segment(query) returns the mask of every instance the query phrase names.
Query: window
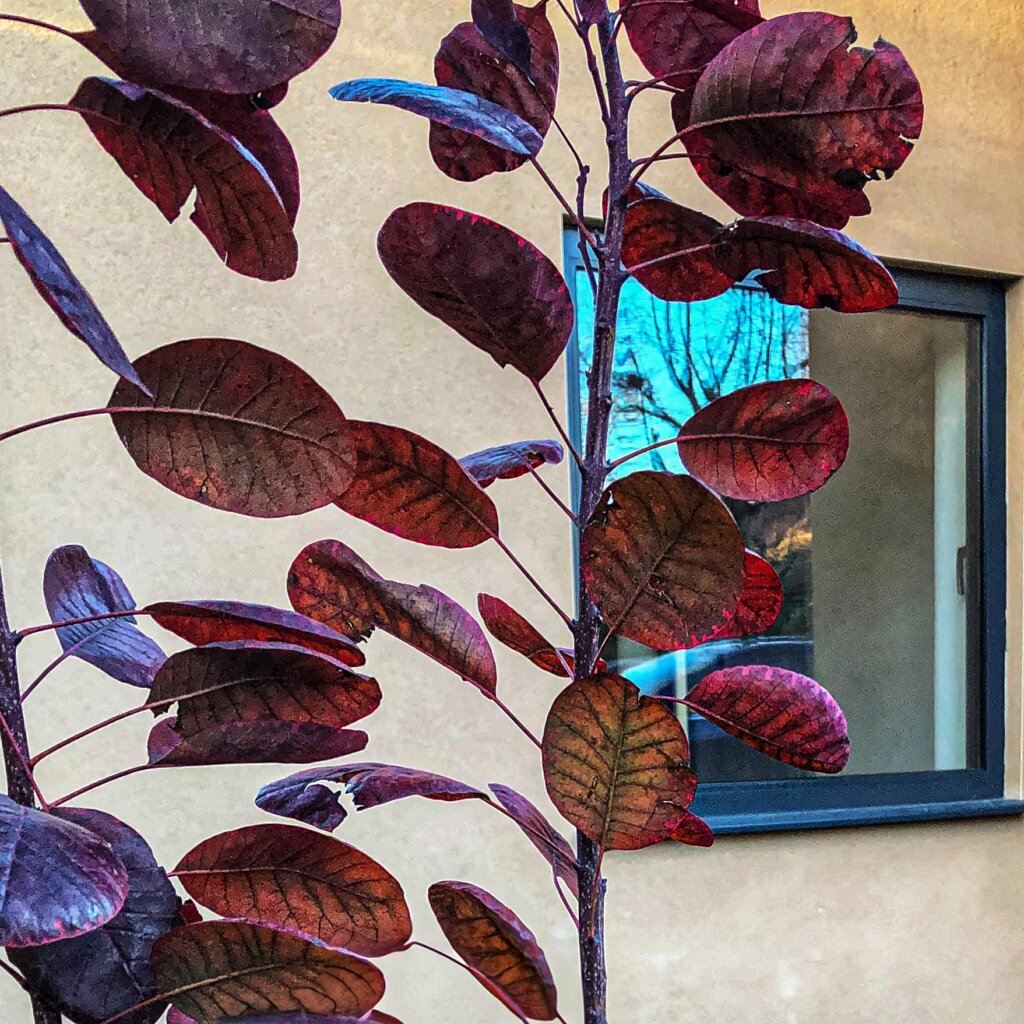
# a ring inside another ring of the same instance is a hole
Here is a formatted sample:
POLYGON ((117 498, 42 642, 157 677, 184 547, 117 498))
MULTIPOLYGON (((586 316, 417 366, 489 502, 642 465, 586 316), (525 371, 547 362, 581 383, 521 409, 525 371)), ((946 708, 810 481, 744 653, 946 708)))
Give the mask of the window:
MULTIPOLYGON (((851 447, 845 466, 823 489, 805 498, 771 504, 729 502, 749 548, 768 559, 782 578, 786 597, 779 619, 765 636, 712 642, 690 651, 662 654, 625 639, 608 644, 605 657, 646 692, 677 696, 716 668, 739 664, 774 664, 815 677, 833 693, 847 714, 852 745, 850 765, 840 777, 812 776, 765 758, 685 709, 694 765, 701 779, 695 810, 723 832, 1017 813, 1024 804, 1003 799, 1005 650, 1005 302, 999 283, 896 268, 902 299, 894 311, 853 316, 781 306, 750 280, 713 300, 688 305, 664 303, 630 280, 623 293, 616 360, 610 453, 613 458, 673 436, 696 409, 739 387, 771 379, 812 376, 840 396, 851 422, 851 447)), ((579 315, 571 365, 570 421, 581 438, 592 331, 592 292, 572 237, 566 239, 566 261, 579 315)), ((666 445, 619 467, 620 474, 646 468, 684 472, 674 448, 666 445)))

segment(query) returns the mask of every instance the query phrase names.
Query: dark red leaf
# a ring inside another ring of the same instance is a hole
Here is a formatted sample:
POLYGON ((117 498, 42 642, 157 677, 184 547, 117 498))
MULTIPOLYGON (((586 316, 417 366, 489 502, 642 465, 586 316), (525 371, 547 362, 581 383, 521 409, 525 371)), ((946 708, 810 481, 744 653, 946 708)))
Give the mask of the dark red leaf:
MULTIPOLYGON (((135 609, 135 601, 121 577, 108 565, 90 557, 85 548, 76 544, 57 548, 48 558, 43 575, 43 592, 51 622, 60 622, 135 609)), ((134 615, 62 627, 55 631, 64 651, 74 650, 74 655, 99 669, 116 680, 147 689, 167 657, 159 646, 137 628, 134 615)))
POLYGON ((88 77, 71 100, 99 142, 143 194, 155 204, 168 221, 172 223, 195 191, 197 198, 191 219, 229 268, 243 275, 273 282, 293 276, 297 265, 297 245, 288 211, 267 171, 237 139, 173 97, 123 81, 88 77))
POLYGON ((104 365, 137 386, 144 387, 123 348, 90 296, 51 241, 6 190, 0 187, 0 221, 15 254, 37 290, 68 330, 85 343, 104 365))
POLYGON ((204 919, 195 902, 191 900, 187 900, 183 902, 181 909, 181 914, 184 924, 189 924, 198 923, 204 919))
POLYGON ((481 617, 489 632, 501 643, 529 659, 534 665, 556 676, 568 677, 570 673, 566 671, 566 665, 571 672, 573 665, 573 656, 571 651, 562 652, 545 639, 521 614, 499 598, 481 593, 478 597, 478 606, 481 617))
POLYGON ((442 930, 457 953, 471 966, 488 989, 521 1016, 536 1020, 554 1020, 557 1016, 557 995, 553 979, 544 954, 532 933, 513 911, 482 889, 467 882, 448 881, 432 884, 428 893, 431 907, 442 930))
POLYGON ((840 772, 848 761, 850 749, 845 716, 831 695, 814 680, 794 672, 771 666, 748 665, 722 669, 704 677, 688 694, 684 703, 708 720, 767 756, 805 770, 832 774, 840 772))
POLYGON ((576 857, 569 843, 548 821, 538 808, 523 796, 509 787, 499 784, 490 784, 489 788, 500 803, 519 826, 525 835, 551 866, 555 874, 566 886, 574 896, 579 897, 578 882, 576 870, 576 857))
POLYGON ((564 450, 561 444, 554 440, 539 440, 515 442, 479 451, 466 456, 459 460, 462 467, 482 487, 486 488, 499 479, 515 479, 544 464, 560 464, 564 458, 564 450))
MULTIPOLYGON (((402 1024, 391 1015, 375 1010, 367 1015, 358 1017, 331 1015, 327 1016, 308 1014, 304 1012, 279 1014, 279 1013, 252 1015, 247 1014, 240 1020, 245 1024, 402 1024)), ((169 1016, 167 1024, 176 1024, 176 1019, 169 1016)), ((189 1019, 182 1017, 181 1024, 189 1024, 189 1019)))
POLYGON ((333 43, 341 22, 340 0, 149 0, 141 4, 130 0, 81 0, 82 6, 106 44, 133 76, 167 85, 245 94, 258 93, 290 80, 316 62, 333 43))
POLYGON ((240 602, 220 601, 190 601, 186 602, 165 602, 149 605, 146 610, 157 624, 197 646, 226 641, 245 640, 291 644, 329 656, 352 668, 365 664, 365 655, 350 639, 314 620, 290 610, 240 602))
POLYGON ((748 550, 745 554, 745 581, 732 617, 725 626, 716 631, 714 639, 741 638, 763 633, 770 629, 778 618, 784 596, 782 585, 774 568, 761 557, 748 550))
POLYGON ((487 42, 522 72, 529 77, 531 65, 531 41, 525 27, 517 16, 516 7, 511 0, 472 0, 471 6, 473 23, 487 42))
POLYGON ((533 381, 540 381, 556 363, 566 345, 574 324, 574 311, 565 281, 553 263, 538 249, 507 228, 485 218, 452 207, 427 203, 412 203, 393 212, 378 235, 378 252, 385 267, 399 286, 425 310, 440 319, 503 366, 511 365, 533 381))
POLYGON ((134 365, 155 393, 151 400, 124 382, 114 390, 110 406, 139 410, 111 415, 120 439, 141 470, 178 494, 219 509, 262 518, 296 515, 332 503, 352 481, 355 458, 344 415, 334 401, 308 374, 280 355, 239 340, 193 339, 168 344, 141 357, 134 365))
POLYGON ((539 152, 544 140, 534 127, 518 115, 497 104, 466 91, 393 79, 367 78, 343 82, 331 88, 330 93, 335 100, 350 102, 365 102, 390 105, 427 118, 435 123, 466 132, 485 142, 513 153, 529 157, 539 152))
POLYGON ((366 733, 356 730, 335 729, 314 723, 273 721, 233 722, 212 728, 187 739, 175 732, 173 719, 164 719, 151 730, 148 743, 149 763, 155 767, 184 767, 241 764, 278 763, 292 764, 313 763, 358 752, 366 747, 368 740, 366 733))
POLYGON ((345 949, 360 956, 380 956, 403 947, 411 936, 411 921, 402 888, 391 874, 361 851, 326 835, 286 824, 264 824, 235 830, 207 839, 184 856, 174 873, 191 896, 219 915, 292 931, 322 944, 345 949))
POLYGON ((676 827, 668 837, 672 841, 688 845, 709 848, 714 844, 714 834, 709 825, 696 815, 691 812, 687 812, 683 819, 676 827))
POLYGON ((209 1024, 248 1013, 303 1012, 312 1007, 326 1015, 337 1014, 359 1017, 372 1009, 384 994, 384 978, 374 965, 337 950, 317 945, 285 932, 239 921, 209 921, 177 929, 160 939, 154 947, 152 961, 159 991, 169 993, 175 1006, 201 1024, 209 1024))
POLYGON ((0 913, 0 944, 9 947, 37 946, 82 935, 107 924, 121 911, 129 891, 129 876, 125 865, 104 838, 74 822, 44 812, 19 806, 7 797, 0 794, 0 913))
MULTIPOLYGON (((45 1002, 78 1024, 98 1024, 158 995, 148 957, 156 939, 181 923, 181 902, 143 837, 119 820, 101 811, 73 808, 57 808, 53 813, 62 820, 78 825, 106 842, 128 870, 128 894, 121 910, 108 924, 80 936, 29 949, 9 951, 10 958, 45 1002)), ((162 1016, 167 1003, 157 1002, 119 1018, 126 1024, 153 1024, 162 1016)))
POLYGON ((346 791, 353 796, 356 809, 360 810, 415 796, 446 802, 474 799, 488 799, 484 793, 462 782, 421 770, 377 763, 352 763, 305 770, 263 786, 256 798, 256 805, 269 813, 296 819, 328 831, 336 829, 348 815, 339 800, 338 792, 327 788, 326 783, 344 783, 346 791))
POLYGON ((402 538, 424 544, 450 548, 472 547, 497 536, 499 528, 497 512, 492 501, 452 456, 428 440, 402 428, 375 423, 349 421, 350 436, 356 453, 355 478, 335 504, 348 513, 402 538))
POLYGON ((719 499, 693 477, 644 470, 610 484, 583 535, 580 551, 587 588, 613 636, 621 635, 659 650, 676 650, 691 647, 710 639, 732 614, 744 583, 744 543, 732 516, 719 499))
POLYGON ((335 659, 296 646, 251 641, 231 641, 183 651, 171 656, 155 677, 149 700, 153 703, 163 703, 165 712, 176 700, 178 707, 175 731, 187 740, 226 724, 273 721, 311 723, 339 730, 373 713, 381 702, 381 693, 376 680, 353 673, 335 659))
POLYGON ((166 1024, 198 1024, 193 1018, 189 1017, 181 1012, 177 1008, 172 1006, 168 1011, 166 1024))
POLYGON ((734 499, 752 501, 779 501, 807 494, 821 487, 845 461, 849 442, 849 422, 837 398, 821 384, 804 378, 754 384, 726 395, 698 411, 684 426, 678 441, 679 455, 686 468, 718 493, 734 499))
MULTIPOLYGON (((434 73, 438 85, 472 93, 510 110, 535 128, 542 137, 549 131, 556 102, 559 74, 559 53, 555 36, 547 16, 545 3, 530 7, 512 5, 519 23, 524 27, 531 50, 528 74, 518 67, 487 41, 473 22, 460 23, 442 41, 434 61, 434 73)), ((495 172, 511 171, 523 165, 528 157, 491 146, 474 135, 449 128, 435 122, 430 128, 430 150, 436 166, 455 180, 473 181, 495 172)))
POLYGON ((377 627, 407 643, 487 693, 496 692, 496 669, 493 655, 481 628, 465 609, 435 589, 425 585, 415 586, 384 579, 341 541, 325 540, 308 545, 294 560, 288 576, 288 594, 295 610, 357 638, 367 638, 377 627))
POLYGON ((571 683, 553 703, 544 732, 542 747, 545 780, 549 795, 562 816, 604 849, 636 850, 666 839, 683 819, 696 791, 697 777, 688 766, 689 747, 680 722, 662 702, 641 695, 634 683, 608 672, 571 683))
POLYGON ((922 129, 923 105, 919 83, 899 49, 880 39, 872 50, 852 46, 857 36, 851 19, 815 12, 790 14, 762 23, 732 42, 711 62, 697 83, 683 143, 704 183, 741 214, 804 218, 839 229, 852 217, 870 212, 870 204, 862 189, 869 180, 890 176, 903 165, 922 129))

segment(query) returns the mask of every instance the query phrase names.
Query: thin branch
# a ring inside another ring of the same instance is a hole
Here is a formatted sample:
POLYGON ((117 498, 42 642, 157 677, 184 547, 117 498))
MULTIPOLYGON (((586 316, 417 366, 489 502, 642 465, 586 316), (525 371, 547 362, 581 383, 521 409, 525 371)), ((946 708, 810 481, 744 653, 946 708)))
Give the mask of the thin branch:
POLYGON ((551 606, 571 630, 573 622, 569 615, 563 610, 538 581, 497 533, 491 533, 492 537, 509 559, 546 602, 551 606))
POLYGON ((575 30, 579 31, 579 24, 574 14, 569 9, 564 1, 565 0, 556 0, 558 6, 575 30))
POLYGON ((634 171, 630 179, 630 187, 635 186, 649 167, 654 163, 675 143, 681 141, 684 135, 689 131, 688 127, 677 132, 657 148, 650 156, 634 162, 634 171))
POLYGON ((536 736, 518 717, 496 694, 485 691, 481 691, 491 700, 496 704, 499 708, 520 731, 539 749, 541 749, 541 742, 536 736))
MULTIPOLYGON (((150 614, 145 611, 137 609, 131 609, 108 612, 61 621, 42 624, 17 631, 16 635, 21 639, 40 633, 57 630, 62 628, 136 616, 150 614)), ((91 633, 90 638, 97 634, 91 633)))
POLYGON ((83 45, 77 33, 54 24, 28 17, 6 13, 0 13, 0 20, 38 28, 63 36, 83 45))
POLYGON ((524 461, 530 473, 555 504, 564 512, 571 522, 576 523, 576 516, 564 501, 560 498, 546 481, 542 477, 537 468, 524 459, 524 461))
POLYGON ((716 243, 712 242, 671 252, 631 266, 627 269, 630 275, 634 275, 639 271, 646 269, 650 267, 681 258, 685 256, 708 251, 714 248, 716 243))
POLYGON ((11 748, 20 762, 43 811, 48 811, 54 804, 48 803, 44 797, 34 777, 31 765, 5 717, 0 713, 0 727, 3 731, 11 748))
POLYGON ((47 111, 63 111, 81 113, 93 113, 67 104, 41 103, 35 103, 16 106, 9 108, 0 109, 0 119, 11 116, 23 113, 47 111))
POLYGON ((552 875, 553 883, 561 903, 566 910, 574 926, 578 933, 579 927, 579 918, 577 913, 572 906, 564 892, 562 886, 562 881, 559 877, 554 864, 552 864, 552 875))
POLYGON ((656 449, 677 443, 680 436, 674 436, 648 445, 628 453, 610 463, 609 470, 610 472, 625 463, 656 449))
POLYGON ((100 627, 100 629, 88 633, 66 650, 49 664, 42 671, 21 693, 22 702, 55 670, 65 661, 72 657, 84 646, 101 634, 106 627, 100 627))
POLYGON ((110 726, 147 711, 156 711, 166 708, 178 698, 145 704, 132 708, 109 717, 61 740, 35 755, 30 762, 33 768, 46 758, 72 744, 110 726))
POLYGON ((159 766, 146 763, 122 770, 94 781, 50 803, 51 808, 61 806, 80 796, 113 782, 141 772, 153 769, 159 766))
POLYGON ((582 457, 572 442, 538 381, 532 381, 535 390, 557 431, 567 450, 573 458, 578 467, 582 470, 584 462, 582 457))
POLYGON ((0 968, 8 974, 21 988, 27 992, 29 991, 28 983, 24 976, 5 960, 0 959, 0 968))
POLYGON ((579 34, 584 46, 588 67, 594 86, 601 112, 602 121, 607 130, 611 125, 611 116, 608 99, 596 54, 590 37, 589 26, 581 23, 578 29, 579 34))
POLYGON ((597 243, 596 239, 584 221, 580 219, 577 212, 544 169, 536 157, 530 157, 530 161, 542 179, 568 215, 576 225, 577 229, 585 234, 588 241, 596 247, 597 243))

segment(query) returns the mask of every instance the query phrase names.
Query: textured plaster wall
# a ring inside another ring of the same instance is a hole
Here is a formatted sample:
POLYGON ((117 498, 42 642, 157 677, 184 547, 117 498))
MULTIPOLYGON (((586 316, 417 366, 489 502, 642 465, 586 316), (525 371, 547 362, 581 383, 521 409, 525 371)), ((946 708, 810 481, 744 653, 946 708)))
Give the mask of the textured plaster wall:
MULTIPOLYGON (((374 257, 375 232, 392 207, 419 198, 454 202, 506 222, 558 257, 561 218, 530 169, 464 188, 439 175, 428 158, 425 125, 400 112, 336 106, 324 94, 337 80, 362 74, 428 77, 434 44, 469 7, 444 0, 348 0, 343 38, 319 67, 297 83, 279 115, 300 153, 305 199, 298 226, 302 258, 295 280, 268 287, 223 271, 187 221, 169 228, 99 149, 73 114, 35 114, 1 121, 2 180, 54 237, 134 355, 180 337, 235 336, 278 349, 312 372, 353 416, 401 422, 459 454, 506 439, 549 434, 529 387, 420 312, 391 283, 374 257)), ((696 1020, 749 1024, 867 1024, 882 1021, 1016 1023, 1024 995, 1024 825, 1007 820, 721 840, 711 853, 665 848, 609 859, 612 1020, 618 1024, 673 1024, 696 1020)), ((142 603, 160 598, 225 597, 283 604, 286 565, 303 544, 326 535, 343 537, 385 574, 438 584, 469 606, 480 588, 501 593, 556 636, 554 619, 491 546, 460 553, 413 548, 329 509, 300 519, 255 523, 189 504, 137 473, 104 420, 89 420, 20 438, 0 451, 2 547, 17 625, 43 620, 40 571, 51 548, 74 541, 120 569, 142 603)), ((923 81, 929 109, 925 139, 895 182, 871 189, 878 215, 851 228, 860 240, 887 256, 1013 274, 1023 271, 1021 53, 1024 7, 1018 0, 847 0, 867 42, 881 31, 903 46, 923 81)), ((510 825, 472 804, 435 807, 411 801, 359 815, 342 827, 345 837, 383 860, 404 880, 422 936, 436 937, 423 891, 441 877, 473 880, 514 905, 539 936, 560 981, 566 1019, 579 1019, 571 933, 536 854, 510 825)), ((383 636, 373 642, 372 666, 387 692, 368 755, 438 770, 481 784, 498 778, 543 800, 536 765, 520 736, 458 680, 383 636)), ((0 261, 3 307, 0 426, 104 403, 111 378, 58 324, 8 257, 0 261)), ((250 804, 255 789, 280 769, 256 768, 156 772, 100 791, 95 802, 145 831, 166 863, 208 834, 263 818, 250 804)), ((499 1024, 505 1012, 458 972, 418 951, 389 960, 386 1008, 412 1024, 499 1024)), ((2 26, 0 46, 4 104, 65 99, 94 65, 67 40, 2 26)), ((565 603, 570 599, 567 525, 528 480, 499 488, 504 535, 565 603)), ((65 665, 28 704, 36 748, 131 704, 137 696, 80 664, 65 665)), ((1021 403, 1017 386, 1011 387, 1011 737, 1009 787, 1020 787, 1021 403)), ((99 773, 141 760, 146 723, 136 720, 47 762, 40 781, 48 794, 63 793, 99 773)), ((571 36, 563 31, 562 118, 599 169, 594 105, 571 36)), ((554 690, 552 681, 498 650, 503 693, 538 730, 554 690)), ((724 214, 678 161, 653 178, 678 196, 724 214)), ((669 126, 663 102, 638 103, 635 151, 661 141, 669 126)), ((8 0, 7 10, 81 25, 73 0, 8 0)), ((23 645, 24 672, 30 677, 55 654, 54 641, 36 638, 23 645)), ((1012 381, 1021 378, 1021 300, 1011 295, 1012 381)), ((19 992, 0 987, 0 1020, 28 1020, 19 992)), ((551 172, 569 187, 571 168, 555 140, 544 155, 551 172)), ((557 370, 546 384, 559 406, 565 383, 557 370)), ((799 5, 765 0, 771 14, 799 5)))

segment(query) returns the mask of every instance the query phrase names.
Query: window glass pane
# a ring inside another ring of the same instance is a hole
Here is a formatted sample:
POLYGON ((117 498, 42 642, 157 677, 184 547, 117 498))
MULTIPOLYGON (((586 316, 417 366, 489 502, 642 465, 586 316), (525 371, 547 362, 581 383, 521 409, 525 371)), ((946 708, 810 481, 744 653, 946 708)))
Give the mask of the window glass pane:
MULTIPOLYGON (((978 481, 969 475, 977 465, 976 326, 971 319, 901 310, 852 317, 780 306, 755 285, 741 285, 715 300, 687 305, 661 302, 631 280, 624 290, 616 358, 610 456, 614 458, 675 435, 694 410, 737 388, 765 380, 812 375, 840 396, 851 420, 851 450, 844 468, 819 493, 791 501, 764 505, 727 501, 750 548, 769 560, 782 579, 786 597, 778 622, 764 637, 711 642, 691 651, 659 655, 627 640, 609 643, 609 660, 647 692, 681 694, 715 668, 744 663, 774 664, 813 676, 832 692, 848 715, 852 745, 849 773, 903 772, 977 767, 980 760, 978 678, 978 546, 969 525, 978 521, 978 481)), ((704 782, 809 777, 759 755, 684 708, 697 770, 704 782)), ((582 407, 593 332, 591 293, 586 275, 577 270, 582 407)), ((684 472, 671 444, 619 467, 619 475, 643 468, 684 472)))

